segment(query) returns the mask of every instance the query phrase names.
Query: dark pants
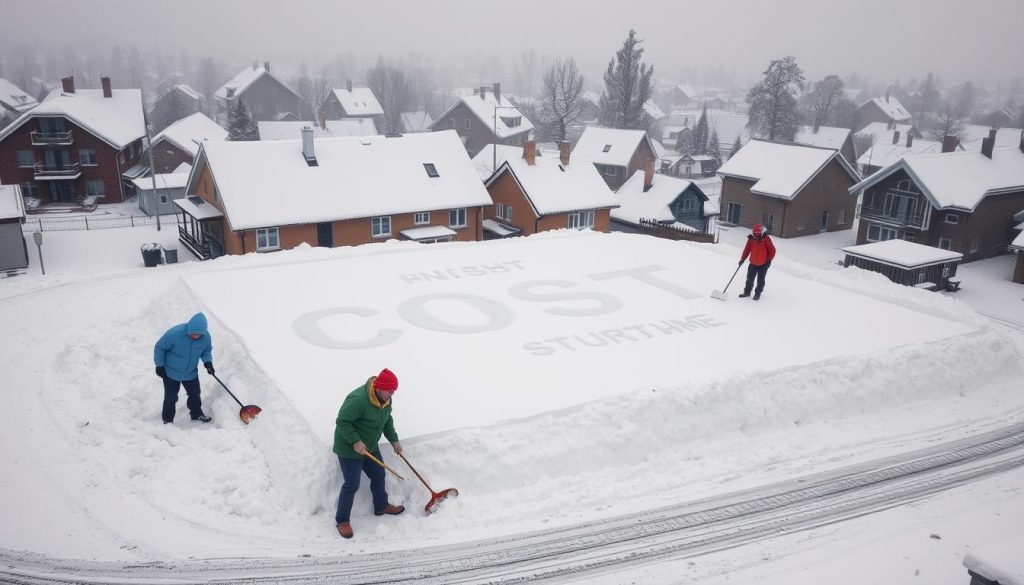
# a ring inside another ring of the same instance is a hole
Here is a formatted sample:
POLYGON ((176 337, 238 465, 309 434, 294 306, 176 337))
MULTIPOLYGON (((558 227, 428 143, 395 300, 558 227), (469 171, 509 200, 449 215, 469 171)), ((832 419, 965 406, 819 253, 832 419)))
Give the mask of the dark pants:
POLYGON ((765 276, 770 265, 766 264, 759 266, 749 264, 748 267, 746 281, 744 289, 744 293, 749 294, 754 285, 755 276, 756 276, 757 282, 756 289, 754 289, 755 294, 760 294, 763 290, 765 286, 765 276))
POLYGON ((172 422, 175 416, 176 404, 181 385, 184 385, 187 395, 187 406, 193 419, 203 415, 202 406, 200 395, 200 386, 198 378, 190 380, 180 381, 174 380, 167 376, 163 377, 164 391, 164 397, 162 413, 162 419, 166 422, 172 422))
MULTIPOLYGON (((365 456, 359 459, 348 459, 338 456, 344 481, 340 492, 336 517, 336 523, 350 522, 350 514, 355 495, 360 485, 361 472, 365 472, 370 479, 370 485, 375 513, 382 510, 388 505, 388 497, 385 487, 385 469, 365 456)), ((376 458, 381 459, 379 451, 371 452, 376 458)))

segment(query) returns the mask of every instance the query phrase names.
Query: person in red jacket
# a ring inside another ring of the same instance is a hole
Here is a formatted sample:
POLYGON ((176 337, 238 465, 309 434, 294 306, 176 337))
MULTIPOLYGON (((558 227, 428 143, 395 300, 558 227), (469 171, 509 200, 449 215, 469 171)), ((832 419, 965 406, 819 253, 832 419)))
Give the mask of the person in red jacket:
POLYGON ((759 300, 765 286, 765 279, 767 271, 776 253, 774 245, 770 237, 764 230, 761 224, 754 224, 751 235, 747 235, 747 241, 739 261, 739 266, 749 257, 750 261, 743 293, 738 297, 750 297, 752 287, 754 291, 753 300, 759 300), (754 288, 755 276, 757 280, 756 288, 754 288))

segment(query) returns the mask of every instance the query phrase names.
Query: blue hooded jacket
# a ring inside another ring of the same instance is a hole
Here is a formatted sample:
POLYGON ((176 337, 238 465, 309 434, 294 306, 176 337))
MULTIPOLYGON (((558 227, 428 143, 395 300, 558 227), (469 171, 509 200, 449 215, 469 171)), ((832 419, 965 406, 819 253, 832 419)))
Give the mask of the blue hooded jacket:
POLYGON ((199 362, 212 362, 212 343, 208 330, 207 319, 203 313, 197 313, 188 322, 174 326, 162 335, 155 345, 154 352, 154 361, 156 366, 164 366, 168 377, 178 381, 190 380, 198 378, 197 366, 199 362), (197 333, 201 335, 198 339, 193 340, 190 335, 197 333))

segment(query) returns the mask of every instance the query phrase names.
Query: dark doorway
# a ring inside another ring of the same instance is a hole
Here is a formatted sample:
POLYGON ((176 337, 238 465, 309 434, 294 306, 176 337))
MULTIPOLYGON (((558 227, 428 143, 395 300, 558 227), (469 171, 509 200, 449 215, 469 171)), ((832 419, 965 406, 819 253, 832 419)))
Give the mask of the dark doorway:
POLYGON ((325 223, 317 223, 317 245, 321 247, 333 247, 334 243, 333 232, 333 227, 332 223, 329 222, 325 223))

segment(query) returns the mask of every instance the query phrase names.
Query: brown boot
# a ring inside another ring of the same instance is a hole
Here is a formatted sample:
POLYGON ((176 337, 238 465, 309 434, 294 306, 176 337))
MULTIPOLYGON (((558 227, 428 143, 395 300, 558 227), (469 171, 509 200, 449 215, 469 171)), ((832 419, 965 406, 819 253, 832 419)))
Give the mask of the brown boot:
POLYGON ((339 534, 344 538, 349 539, 353 537, 354 533, 352 528, 350 524, 346 522, 338 523, 337 527, 339 534))
POLYGON ((405 510, 404 506, 399 505, 399 506, 389 504, 381 510, 375 512, 375 516, 380 516, 386 514, 393 515, 397 515, 401 514, 405 510))

